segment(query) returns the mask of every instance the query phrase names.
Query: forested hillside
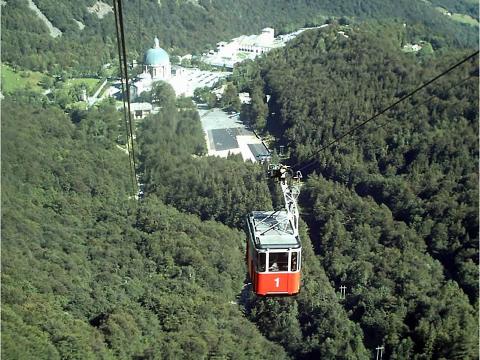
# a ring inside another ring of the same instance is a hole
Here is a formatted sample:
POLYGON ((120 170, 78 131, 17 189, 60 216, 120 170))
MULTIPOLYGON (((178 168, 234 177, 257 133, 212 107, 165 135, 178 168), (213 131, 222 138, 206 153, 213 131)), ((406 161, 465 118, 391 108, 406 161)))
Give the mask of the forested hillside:
MULTIPOLYGON (((478 27, 457 22, 437 11, 431 3, 414 0, 404 0, 393 2, 375 0, 359 3, 354 0, 337 2, 327 1, 297 1, 293 4, 285 0, 254 1, 250 0, 201 0, 197 1, 151 0, 146 1, 126 0, 124 4, 125 29, 130 57, 140 59, 146 48, 151 46, 154 35, 159 37, 161 46, 171 53, 182 54, 193 52, 199 54, 207 49, 214 49, 217 42, 230 39, 241 34, 258 33, 262 27, 270 26, 281 32, 293 31, 304 25, 323 24, 330 17, 348 17, 348 22, 369 18, 407 24, 410 31, 422 40, 430 41, 435 48, 476 46, 478 27)), ((49 71, 53 73, 72 72, 85 74, 98 73, 105 62, 116 62, 116 42, 113 12, 106 12, 101 19, 89 10, 98 1, 94 0, 81 0, 73 2, 58 0, 34 0, 36 5, 63 35, 55 38, 50 37, 47 27, 28 6, 27 0, 3 2, 1 20, 3 61, 33 70, 49 71)), ((464 11, 478 19, 478 14, 473 14, 468 0, 463 0, 456 5, 442 4, 452 11, 464 11)), ((104 1, 107 8, 112 6, 111 1, 104 1)))
POLYGON ((23 86, 12 87, 2 100, 2 332, 1 357, 8 359, 374 359, 376 346, 384 346, 384 359, 478 359, 478 211, 479 207, 478 160, 478 56, 381 117, 322 152, 318 151, 327 143, 474 51, 478 44, 478 27, 453 21, 435 6, 476 17, 471 1, 432 0, 368 1, 198 0, 124 1, 129 59, 140 58, 156 34, 170 54, 199 53, 219 41, 272 26, 281 31, 291 31, 306 24, 319 24, 335 16, 326 29, 307 31, 286 46, 236 68, 228 83, 233 92, 248 91, 253 102, 242 107, 242 117, 274 146, 284 145, 289 149, 287 163, 304 172, 301 196, 302 286, 299 296, 260 298, 251 293, 246 276, 244 218, 249 211, 278 209, 278 192, 266 181, 265 168, 232 155, 226 159, 205 157, 206 143, 196 106, 189 98, 176 99, 170 86, 161 82, 152 95, 160 112, 136 123, 136 164, 143 192, 139 200, 135 197, 124 142, 123 115, 112 98, 84 111, 67 107, 67 75, 101 73, 103 63, 118 61, 112 13, 101 18, 87 10, 97 1, 33 0, 38 7, 63 34, 54 39, 24 0, 1 2, 2 60, 16 67, 50 72, 44 87, 36 93, 23 86), (414 54, 401 51, 410 42, 430 44, 414 54), (51 97, 40 95, 53 82, 66 82, 51 97), (346 298, 339 297, 339 286, 346 286, 346 298))
MULTIPOLYGON (((144 166, 147 197, 154 195, 184 211, 198 214, 204 219, 212 218, 232 226, 243 228, 246 214, 253 210, 272 208, 269 192, 262 167, 233 156, 226 159, 210 157, 199 158, 192 155, 204 138, 203 131, 194 125, 199 123, 198 114, 187 109, 177 110, 172 100, 164 104, 161 112, 143 123, 139 133, 140 145, 140 158, 144 166)), ((293 358, 333 358, 339 354, 343 354, 348 358, 367 356, 368 352, 363 345, 361 332, 358 326, 348 319, 347 314, 338 302, 336 294, 315 257, 306 231, 303 229, 304 284, 301 295, 297 298, 257 299, 250 292, 246 301, 243 305, 250 319, 255 322, 266 337, 279 343, 293 358)))
POLYGON ((446 76, 423 92, 351 136, 320 153, 319 149, 329 141, 393 102, 470 53, 463 51, 421 57, 400 52, 397 38, 379 36, 390 28, 352 27, 348 38, 334 29, 308 32, 288 47, 271 53, 256 64, 247 64, 237 71, 237 83, 262 101, 262 94, 270 94, 267 123, 258 118, 255 124, 258 130, 276 135, 278 143, 289 146, 293 166, 307 165, 304 175, 309 175, 302 197, 303 217, 308 224, 316 253, 332 284, 348 286, 349 292, 345 306, 352 320, 362 326, 365 344, 370 348, 383 341, 391 358, 413 358, 414 354, 428 358, 476 358, 478 331, 476 323, 478 292, 478 57, 446 76))
POLYGON ((350 357, 367 356, 359 327, 351 321, 338 302, 335 292, 315 258, 306 231, 302 230, 304 250, 304 287, 300 296, 294 299, 254 299, 248 289, 241 295, 246 270, 244 264, 244 233, 210 221, 203 222, 196 216, 183 214, 163 203, 162 199, 208 218, 220 218, 227 223, 241 227, 243 214, 253 207, 270 207, 268 190, 260 176, 260 168, 232 159, 206 159, 191 155, 204 147, 197 114, 186 107, 177 108, 173 98, 163 103, 162 112, 144 122, 140 160, 148 155, 149 162, 141 160, 145 170, 151 167, 145 198, 140 202, 132 201, 126 155, 113 143, 121 130, 120 115, 110 106, 74 115, 74 123, 56 107, 18 96, 17 100, 5 99, 2 143, 4 196, 2 210, 3 261, 2 286, 2 356, 7 359, 34 358, 185 358, 195 359, 208 357, 251 358, 317 357, 333 358, 340 353, 350 357), (243 197, 234 190, 236 186, 250 193, 254 187, 261 198, 243 197), (217 174, 205 183, 201 168, 206 168, 217 174), (207 206, 191 208, 181 204, 188 200, 192 204, 204 202, 207 206), (257 323, 260 330, 278 345, 268 342, 248 319, 257 323), (183 162, 179 176, 169 167, 183 162), (230 191, 236 193, 220 206, 215 205, 222 197, 228 199, 230 191), (180 190, 189 185, 191 190, 174 191, 172 179, 180 190), (164 190, 175 194, 174 202, 164 190), (243 173, 243 186, 238 174, 243 173), (202 193, 202 183, 208 194, 202 193))
POLYGON ((113 144, 122 117, 110 106, 89 112, 76 125, 56 107, 35 104, 28 100, 6 98, 2 105, 2 359, 63 359, 67 358, 96 359, 124 359, 139 358, 194 359, 210 357, 282 359, 286 357, 282 347, 268 342, 243 315, 235 301, 242 288, 245 271, 243 261, 243 233, 215 222, 202 222, 195 216, 182 214, 152 196, 141 203, 132 202, 127 156, 113 144))
POLYGON ((199 116, 193 103, 189 100, 190 105, 177 111, 174 98, 164 103, 160 113, 141 124, 139 131, 140 159, 142 166, 146 193, 153 193, 167 203, 179 209, 199 215, 203 220, 214 219, 229 225, 241 228, 244 223, 244 214, 259 208, 271 208, 271 201, 262 168, 246 163, 238 156, 232 156, 227 160, 214 157, 199 157, 205 150, 205 136, 200 124, 199 116))

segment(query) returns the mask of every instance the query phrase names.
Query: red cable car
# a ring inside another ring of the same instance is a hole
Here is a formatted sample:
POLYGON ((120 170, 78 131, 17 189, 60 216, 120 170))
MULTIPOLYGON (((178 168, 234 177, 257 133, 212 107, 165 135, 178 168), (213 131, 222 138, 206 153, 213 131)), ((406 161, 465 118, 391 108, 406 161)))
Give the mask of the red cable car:
POLYGON ((247 264, 253 290, 258 295, 296 295, 300 289, 301 245, 298 233, 298 217, 297 200, 299 193, 299 180, 302 174, 298 173, 296 177, 289 177, 288 167, 281 165, 270 167, 271 177, 276 178, 280 182, 286 204, 285 210, 275 211, 254 211, 247 217, 247 231, 248 235, 247 246, 247 264), (291 179, 295 180, 292 184, 291 179))

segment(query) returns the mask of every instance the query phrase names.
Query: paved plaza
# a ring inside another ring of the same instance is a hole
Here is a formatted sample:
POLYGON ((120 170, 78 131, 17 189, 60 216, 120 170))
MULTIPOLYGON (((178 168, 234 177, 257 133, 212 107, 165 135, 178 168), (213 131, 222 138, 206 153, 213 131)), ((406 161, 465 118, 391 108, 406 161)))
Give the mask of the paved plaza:
POLYGON ((230 154, 241 154, 243 159, 255 162, 265 156, 269 156, 269 152, 260 138, 256 136, 253 132, 247 129, 244 124, 240 121, 238 113, 230 114, 220 109, 208 109, 203 105, 199 103, 198 108, 203 129, 205 133, 208 152, 207 155, 226 157, 230 154))
POLYGON ((195 68, 185 68, 177 66, 176 69, 176 75, 174 76, 168 81, 175 91, 177 96, 181 95, 189 97, 193 96, 194 90, 198 88, 211 87, 217 82, 231 73, 227 72, 215 71, 206 71, 195 68))

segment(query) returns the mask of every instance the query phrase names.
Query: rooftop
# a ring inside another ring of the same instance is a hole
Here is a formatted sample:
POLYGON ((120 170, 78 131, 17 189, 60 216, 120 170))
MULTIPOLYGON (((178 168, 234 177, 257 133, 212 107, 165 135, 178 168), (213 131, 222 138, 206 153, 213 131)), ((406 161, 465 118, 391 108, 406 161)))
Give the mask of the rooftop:
POLYGON ((159 46, 159 41, 157 37, 155 37, 154 42, 154 46, 151 48, 145 53, 144 62, 145 65, 162 65, 169 64, 170 61, 167 52, 159 46))
POLYGON ((293 230, 288 220, 286 211, 253 211, 249 216, 248 220, 249 224, 249 230, 253 232, 256 247, 261 249, 274 248, 280 249, 297 248, 301 246, 299 238, 293 235, 293 230))
POLYGON ((134 102, 130 104, 130 110, 133 111, 141 110, 144 111, 152 111, 153 107, 152 104, 144 102, 134 102))
POLYGON ((146 52, 144 60, 144 64, 147 65, 161 65, 169 63, 169 57, 165 50, 164 50, 160 48, 151 48, 146 52))

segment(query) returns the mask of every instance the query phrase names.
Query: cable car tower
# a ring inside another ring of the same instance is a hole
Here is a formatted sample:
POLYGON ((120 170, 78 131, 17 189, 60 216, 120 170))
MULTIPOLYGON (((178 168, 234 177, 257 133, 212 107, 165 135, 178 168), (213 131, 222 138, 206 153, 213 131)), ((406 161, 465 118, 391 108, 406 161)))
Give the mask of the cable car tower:
POLYGON ((247 218, 247 231, 248 235, 247 246, 247 265, 254 293, 261 296, 278 294, 289 295, 296 295, 300 289, 301 251, 301 245, 298 232, 299 216, 297 201, 300 191, 300 180, 302 176, 300 172, 294 173, 290 167, 280 164, 269 164, 268 173, 270 177, 279 183, 283 194, 284 202, 284 209, 273 211, 253 211, 247 218))

